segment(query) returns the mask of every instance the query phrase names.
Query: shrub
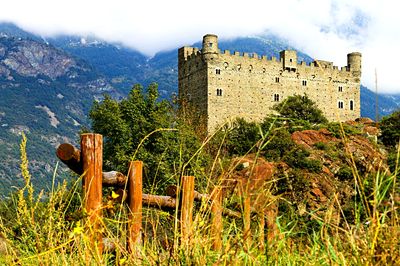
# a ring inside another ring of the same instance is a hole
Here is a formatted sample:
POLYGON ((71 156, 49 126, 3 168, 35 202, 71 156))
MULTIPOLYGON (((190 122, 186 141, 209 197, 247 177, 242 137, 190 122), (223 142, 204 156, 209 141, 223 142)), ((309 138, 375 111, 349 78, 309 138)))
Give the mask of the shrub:
POLYGON ((342 166, 335 175, 338 179, 342 181, 349 180, 353 179, 353 175, 352 170, 349 166, 342 166))
POLYGON ((323 142, 316 142, 314 145, 314 147, 320 150, 327 150, 328 148, 327 144, 323 142))
POLYGON ((274 106, 273 109, 278 112, 281 117, 288 118, 292 120, 299 121, 303 120, 312 123, 318 124, 327 122, 327 120, 320 109, 319 109, 314 101, 312 101, 306 94, 302 96, 298 95, 290 96, 284 101, 274 106))
POLYGON ((380 139, 385 146, 392 147, 396 146, 399 142, 400 140, 400 110, 395 112, 390 115, 383 118, 380 124, 381 134, 380 139))

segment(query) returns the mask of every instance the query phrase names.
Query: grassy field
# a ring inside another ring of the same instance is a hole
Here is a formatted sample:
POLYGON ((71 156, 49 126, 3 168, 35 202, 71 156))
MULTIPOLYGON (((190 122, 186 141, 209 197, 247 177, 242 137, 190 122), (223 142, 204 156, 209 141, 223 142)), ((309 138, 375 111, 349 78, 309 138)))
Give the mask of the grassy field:
MULTIPOLYGON (((0 264, 9 265, 194 265, 397 265, 400 261, 399 194, 397 180, 399 161, 399 151, 397 155, 396 169, 393 173, 377 172, 372 178, 371 190, 365 190, 362 181, 364 177, 359 175, 357 167, 353 164, 354 191, 358 191, 359 198, 354 207, 355 223, 348 222, 338 199, 333 196, 330 200, 329 208, 322 215, 315 213, 306 213, 311 219, 306 220, 293 208, 279 214, 275 222, 278 228, 278 234, 260 243, 260 236, 269 232, 260 228, 258 218, 252 216, 251 235, 243 233, 243 218, 224 218, 223 223, 222 250, 213 252, 212 245, 214 236, 210 231, 210 210, 206 202, 198 203, 195 208, 191 238, 187 245, 180 243, 179 217, 176 211, 165 211, 149 208, 143 208, 143 223, 142 242, 133 253, 129 253, 126 248, 127 209, 114 201, 115 195, 109 191, 105 191, 104 205, 101 231, 104 237, 110 239, 114 246, 112 251, 105 250, 101 255, 92 243, 92 233, 82 206, 81 179, 77 178, 74 183, 53 186, 49 193, 36 192, 31 182, 26 151, 26 139, 22 140, 21 147, 21 173, 25 180, 25 186, 12 195, 11 199, 2 203, 0 217, 1 240, 0 245, 0 264), (332 214, 339 210, 339 217, 332 214)), ((224 204, 229 205, 229 199, 225 199, 224 204)))

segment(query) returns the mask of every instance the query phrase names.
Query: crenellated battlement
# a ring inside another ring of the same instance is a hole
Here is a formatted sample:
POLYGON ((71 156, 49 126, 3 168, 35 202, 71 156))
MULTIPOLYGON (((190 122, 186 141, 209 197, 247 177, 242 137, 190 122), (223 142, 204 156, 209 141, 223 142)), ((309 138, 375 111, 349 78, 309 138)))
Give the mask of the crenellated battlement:
POLYGON ((210 132, 227 118, 238 116, 254 121, 271 112, 271 107, 284 99, 289 95, 306 93, 314 100, 328 118, 333 121, 355 119, 360 115, 360 100, 361 54, 356 52, 347 54, 347 65, 342 67, 336 66, 330 61, 318 60, 308 63, 297 60, 297 52, 293 50, 284 50, 279 53, 279 58, 262 55, 252 52, 245 52, 225 50, 221 51, 218 47, 218 36, 211 34, 203 36, 202 48, 190 47, 181 47, 178 52, 178 63, 179 95, 186 100, 190 99, 194 107, 198 110, 197 114, 205 116, 207 121, 207 127, 210 132))
MULTIPOLYGON (((273 56, 269 57, 266 55, 258 55, 257 53, 241 52, 237 51, 223 50, 222 52, 218 49, 214 55, 214 57, 220 60, 230 61, 232 60, 236 61, 241 59, 243 64, 249 63, 247 64, 254 63, 250 60, 256 60, 260 65, 258 66, 263 67, 264 62, 268 67, 268 64, 275 63, 281 63, 285 61, 285 57, 281 55, 288 51, 286 50, 282 51, 279 59, 273 56)), ((292 69, 301 69, 305 71, 311 71, 309 70, 329 72, 333 74, 337 74, 349 72, 353 70, 349 65, 341 67, 334 65, 333 66, 333 62, 321 60, 314 60, 313 62, 307 63, 303 61, 297 62, 297 59, 296 62, 292 62, 292 69)), ((204 59, 203 57, 202 50, 196 47, 184 47, 180 49, 179 57, 185 61, 204 59)), ((297 51, 290 51, 295 55, 297 51)), ((360 55, 359 53, 355 53, 360 55)))

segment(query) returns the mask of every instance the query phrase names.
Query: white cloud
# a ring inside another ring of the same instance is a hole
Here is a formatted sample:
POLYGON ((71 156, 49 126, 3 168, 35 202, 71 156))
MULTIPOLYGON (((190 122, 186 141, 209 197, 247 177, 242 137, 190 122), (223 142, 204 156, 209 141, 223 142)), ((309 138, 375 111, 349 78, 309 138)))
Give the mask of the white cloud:
POLYGON ((296 0, 274 1, 248 0, 243 2, 206 0, 196 2, 179 0, 160 1, 152 0, 142 1, 120 0, 109 1, 101 0, 94 1, 62 0, 12 0, 2 4, 0 11, 0 20, 13 22, 25 29, 42 35, 69 34, 92 34, 109 41, 121 42, 150 55, 161 50, 171 49, 198 41, 206 33, 216 33, 222 38, 261 34, 267 30, 277 34, 290 41, 292 45, 316 58, 332 61, 337 65, 342 66, 346 64, 346 53, 354 51, 363 52, 363 84, 374 89, 374 69, 378 69, 379 89, 385 92, 400 92, 400 84, 397 72, 397 64, 400 60, 400 53, 396 53, 396 48, 400 46, 400 21, 395 1, 387 0, 374 1, 358 0, 296 0))

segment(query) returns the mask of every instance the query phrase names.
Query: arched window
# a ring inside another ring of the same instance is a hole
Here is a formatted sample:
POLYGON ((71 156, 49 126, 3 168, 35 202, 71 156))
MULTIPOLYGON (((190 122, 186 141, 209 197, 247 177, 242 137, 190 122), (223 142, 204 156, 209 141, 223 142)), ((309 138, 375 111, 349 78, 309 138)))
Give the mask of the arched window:
POLYGON ((217 97, 218 96, 222 96, 222 89, 217 89, 216 92, 217 97))
POLYGON ((218 67, 216 70, 216 74, 219 75, 221 74, 221 71, 218 67))
POLYGON ((343 101, 338 101, 338 107, 339 109, 343 109, 344 107, 343 101))
POLYGON ((354 110, 354 101, 352 100, 350 100, 349 104, 350 110, 354 110))
POLYGON ((280 98, 279 94, 274 94, 274 100, 275 102, 279 102, 280 98))

